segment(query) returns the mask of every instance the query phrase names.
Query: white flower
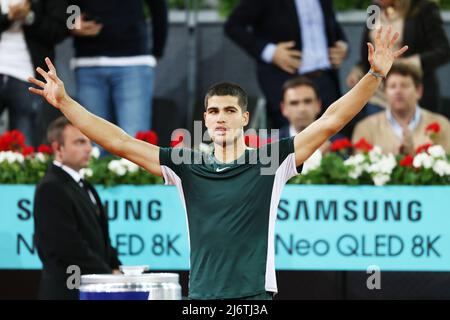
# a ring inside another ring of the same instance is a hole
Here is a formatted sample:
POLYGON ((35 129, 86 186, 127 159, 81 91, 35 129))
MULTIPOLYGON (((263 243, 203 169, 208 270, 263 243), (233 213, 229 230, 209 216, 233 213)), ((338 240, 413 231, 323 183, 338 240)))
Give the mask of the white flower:
POLYGON ((120 163, 128 172, 133 173, 138 171, 139 170, 139 166, 132 162, 126 159, 122 159, 121 158, 120 163))
POLYGON ((322 154, 321 152, 318 148, 303 164, 302 174, 306 174, 310 171, 316 169, 321 166, 322 154))
POLYGON ((6 161, 10 164, 12 164, 16 162, 23 163, 25 158, 24 157, 21 153, 11 151, 7 151, 5 152, 1 152, 0 155, 0 163, 4 161, 6 161))
POLYGON ((126 174, 127 170, 122 164, 120 160, 112 160, 108 165, 108 169, 118 175, 118 176, 122 176, 126 174))
POLYGON ((357 154, 355 155, 350 157, 346 160, 344 162, 345 165, 350 166, 358 165, 362 164, 365 160, 365 158, 363 154, 357 154))
POLYGON ((47 156, 45 154, 41 153, 36 153, 34 159, 38 161, 43 163, 47 161, 47 156))
POLYGON ((357 167, 355 168, 351 171, 349 173, 350 178, 354 179, 358 179, 361 175, 363 171, 364 170, 360 167, 357 167))
POLYGON ((117 160, 113 160, 109 162, 108 167, 109 170, 114 172, 120 165, 120 162, 117 160))
POLYGON ((94 146, 91 151, 91 152, 90 156, 95 159, 98 159, 100 155, 100 150, 99 148, 94 146))
POLYGON ((88 178, 93 176, 93 170, 90 168, 82 168, 80 171, 80 175, 81 175, 83 179, 88 178))
POLYGON ((381 157, 378 162, 371 164, 367 170, 370 173, 379 173, 386 174, 390 175, 395 167, 397 166, 396 160, 393 154, 389 154, 389 155, 381 157))
POLYGON ((450 163, 444 160, 437 160, 433 166, 433 171, 439 175, 440 176, 450 175, 450 163))
POLYGON ((350 157, 346 160, 344 161, 344 165, 352 167, 349 173, 349 176, 354 179, 355 179, 359 178, 364 171, 368 168, 368 164, 364 162, 367 160, 363 154, 357 154, 355 155, 350 157))
POLYGON ((378 146, 374 146, 374 148, 370 151, 369 152, 369 158, 371 162, 377 162, 382 156, 382 149, 378 146))
POLYGON ((428 147, 428 152, 432 157, 437 158, 442 158, 446 156, 446 153, 444 149, 441 145, 434 145, 429 148, 428 147))
POLYGON ((386 174, 375 174, 372 178, 376 186, 381 186, 385 185, 389 180, 390 182, 390 175, 386 174))
POLYGON ((115 172, 116 174, 120 176, 124 176, 127 172, 126 168, 122 166, 120 166, 120 168, 119 166, 115 172))
POLYGON ((433 160, 431 156, 424 152, 418 154, 414 157, 413 164, 414 168, 418 168, 422 167, 427 169, 432 167, 433 165, 433 160))

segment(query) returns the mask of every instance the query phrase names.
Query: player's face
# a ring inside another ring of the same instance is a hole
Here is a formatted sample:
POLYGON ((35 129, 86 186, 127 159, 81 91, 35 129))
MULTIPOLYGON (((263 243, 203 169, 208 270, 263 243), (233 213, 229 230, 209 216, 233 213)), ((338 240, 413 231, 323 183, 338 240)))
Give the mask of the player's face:
POLYGON ((321 103, 312 88, 308 86, 300 86, 298 87, 288 89, 285 93, 281 107, 283 115, 287 118, 290 124, 298 131, 302 130, 312 123, 317 117, 321 108, 321 103))
POLYGON ((238 138, 243 135, 243 127, 248 124, 249 116, 249 112, 242 112, 241 108, 238 104, 238 98, 233 96, 212 96, 208 101, 208 105, 205 113, 204 114, 205 125, 211 138, 216 144, 227 145, 235 143, 238 138))
POLYGON ((388 77, 386 81, 385 88, 386 96, 388 104, 393 112, 407 112, 414 109, 422 95, 422 87, 416 87, 413 80, 410 76, 405 76, 398 74, 393 74, 388 77))
POLYGON ((82 168, 85 168, 88 164, 92 147, 90 140, 77 128, 70 125, 65 127, 64 132, 63 130, 64 144, 59 146, 57 151, 62 163, 78 171, 82 168))

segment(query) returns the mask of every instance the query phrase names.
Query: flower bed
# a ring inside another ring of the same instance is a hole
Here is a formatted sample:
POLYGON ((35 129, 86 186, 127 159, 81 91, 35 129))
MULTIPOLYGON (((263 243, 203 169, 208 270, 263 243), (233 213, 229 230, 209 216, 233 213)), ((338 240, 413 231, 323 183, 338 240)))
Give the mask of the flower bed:
MULTIPOLYGON (((363 139, 354 145, 346 139, 335 141, 331 146, 332 151, 319 158, 314 162, 309 161, 302 174, 290 180, 290 184, 333 184, 356 185, 450 185, 450 155, 447 155, 442 147, 438 145, 427 144, 419 147, 414 155, 395 156, 391 154, 383 155, 380 148, 372 146, 363 139), (361 152, 350 156, 355 151, 361 152)), ((52 159, 50 146, 41 145, 37 150, 26 145, 23 135, 17 131, 10 131, 0 136, 0 184, 36 184, 44 175, 48 165, 52 159)), ((163 179, 149 173, 130 161, 113 156, 99 157, 100 153, 99 149, 94 147, 92 153, 91 160, 88 168, 81 170, 84 177, 95 184, 109 186, 129 184, 133 185, 162 184, 163 179)), ((139 132, 136 137, 153 144, 157 144, 158 138, 154 132, 139 132)), ((244 141, 253 148, 270 142, 270 140, 260 141, 258 137, 249 136, 244 141)), ((182 136, 170 145, 174 146, 183 141, 182 136)))

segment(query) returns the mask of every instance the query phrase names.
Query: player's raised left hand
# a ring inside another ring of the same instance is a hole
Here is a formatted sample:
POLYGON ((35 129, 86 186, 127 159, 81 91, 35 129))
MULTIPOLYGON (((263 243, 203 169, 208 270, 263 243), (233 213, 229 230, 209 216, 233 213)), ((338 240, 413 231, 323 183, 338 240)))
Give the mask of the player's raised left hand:
POLYGON ((49 70, 48 72, 45 71, 40 67, 36 69, 39 74, 44 78, 46 82, 43 82, 33 77, 31 77, 27 80, 31 83, 37 86, 39 88, 30 87, 29 91, 33 93, 41 96, 45 98, 47 102, 57 108, 60 108, 61 102, 68 97, 65 89, 63 81, 61 81, 57 75, 56 69, 50 59, 46 57, 45 61, 49 70))
POLYGON ((398 50, 393 49, 399 38, 399 34, 397 31, 392 37, 392 28, 390 25, 385 33, 383 31, 383 25, 377 31, 374 43, 367 43, 368 47, 368 59, 371 66, 371 69, 375 72, 386 76, 390 70, 395 60, 408 50, 408 46, 405 46, 398 50))

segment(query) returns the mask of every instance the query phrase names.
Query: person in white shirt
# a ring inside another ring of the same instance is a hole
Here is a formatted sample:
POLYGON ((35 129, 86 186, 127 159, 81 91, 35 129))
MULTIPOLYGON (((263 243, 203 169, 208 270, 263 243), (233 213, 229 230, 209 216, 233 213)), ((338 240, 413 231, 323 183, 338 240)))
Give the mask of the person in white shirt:
POLYGON ((42 142, 43 131, 41 123, 42 117, 41 111, 42 102, 27 94, 27 79, 30 74, 38 74, 34 71, 45 57, 54 57, 54 46, 68 35, 65 20, 65 13, 67 6, 65 0, 0 0, 0 116, 7 108, 9 115, 8 129, 18 129, 25 135, 27 143, 35 146, 42 142), (39 128, 42 132, 40 136, 39 128))

